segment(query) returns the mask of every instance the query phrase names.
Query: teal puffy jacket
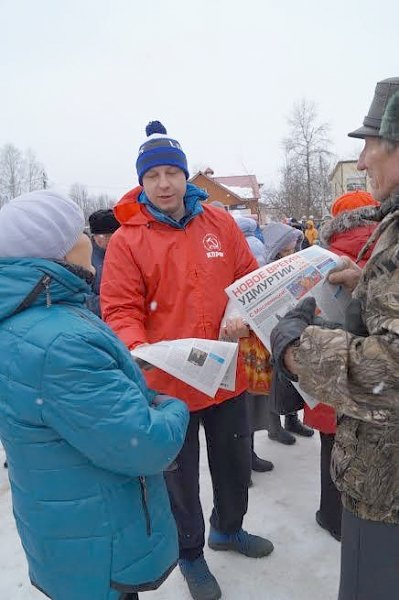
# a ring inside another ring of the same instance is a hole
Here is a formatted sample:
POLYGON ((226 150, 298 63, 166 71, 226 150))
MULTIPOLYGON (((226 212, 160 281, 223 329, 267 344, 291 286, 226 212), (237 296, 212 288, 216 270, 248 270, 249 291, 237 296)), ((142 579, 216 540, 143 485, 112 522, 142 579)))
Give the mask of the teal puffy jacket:
POLYGON ((177 534, 162 473, 178 453, 183 443, 188 422, 188 411, 183 402, 170 398, 156 408, 149 407, 155 394, 147 388, 141 373, 125 347, 103 322, 84 308, 85 297, 91 291, 84 280, 57 263, 39 259, 0 259, 0 439, 6 450, 16 523, 27 558, 31 582, 54 600, 119 600, 123 593, 153 589, 159 586, 173 568, 178 556, 177 534))

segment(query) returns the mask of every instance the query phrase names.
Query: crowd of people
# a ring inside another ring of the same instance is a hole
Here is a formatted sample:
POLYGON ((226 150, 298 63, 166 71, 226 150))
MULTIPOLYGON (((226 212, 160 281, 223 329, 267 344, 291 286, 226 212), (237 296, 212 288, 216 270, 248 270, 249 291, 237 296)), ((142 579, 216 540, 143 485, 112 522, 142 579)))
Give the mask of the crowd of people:
POLYGON ((52 600, 135 600, 144 592, 159 588, 177 564, 194 600, 219 600, 223 593, 204 556, 205 524, 200 498, 199 477, 200 426, 204 430, 214 501, 207 544, 212 550, 263 559, 274 550, 272 540, 244 529, 252 471, 271 472, 274 464, 254 453, 254 434, 266 430, 271 440, 290 446, 298 436, 309 437, 320 431, 320 503, 315 515, 317 523, 342 544, 339 600, 392 600, 399 584, 399 232, 399 77, 379 82, 364 125, 348 135, 365 140, 357 167, 369 174, 373 192, 348 192, 333 202, 330 219, 317 229, 312 215, 260 227, 253 217, 232 217, 223 207, 206 202, 208 193, 188 182, 187 158, 181 146, 157 120, 149 124, 135 163, 139 185, 125 194, 113 210, 96 211, 89 218, 90 236, 85 234, 84 214, 74 201, 50 190, 31 192, 11 200, 0 209, 0 439, 6 454, 15 520, 28 563, 31 583, 52 600), (317 243, 343 257, 328 277, 331 284, 345 286, 352 294, 343 325, 320 320, 313 298, 306 298, 279 320, 271 336, 271 354, 239 315, 226 318, 226 287, 259 267, 317 243), (164 372, 132 358, 129 350, 164 340, 193 337, 217 340, 219 336, 240 343, 235 391, 220 389, 214 399, 164 372), (293 381, 320 403, 311 410, 293 385, 293 381), (297 415, 304 409, 304 423, 297 415))

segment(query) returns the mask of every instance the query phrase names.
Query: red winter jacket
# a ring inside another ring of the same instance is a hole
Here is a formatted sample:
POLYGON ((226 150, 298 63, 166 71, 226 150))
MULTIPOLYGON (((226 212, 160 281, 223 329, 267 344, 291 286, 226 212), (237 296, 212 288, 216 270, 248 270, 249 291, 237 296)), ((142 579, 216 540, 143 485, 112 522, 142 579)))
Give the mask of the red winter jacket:
MULTIPOLYGON (((338 255, 346 255, 355 262, 360 251, 366 243, 378 224, 365 219, 361 216, 375 210, 375 207, 362 207, 364 208, 342 212, 328 222, 321 228, 320 235, 320 240, 322 245, 338 255)), ((362 259, 358 264, 362 268, 370 257, 374 247, 374 244, 368 250, 362 259)))
MULTIPOLYGON (((136 201, 143 188, 138 187, 126 194, 115 208, 115 214, 122 225, 112 238, 107 249, 101 288, 101 304, 104 319, 130 349, 140 344, 190 337, 218 339, 220 326, 227 302, 226 287, 241 277, 255 270, 258 266, 243 235, 230 215, 215 207, 203 205, 204 212, 196 216, 181 230, 155 219, 145 207, 136 201)), ((239 361, 235 392, 219 391, 214 399, 156 368, 146 373, 147 384, 156 390, 184 400, 192 412, 222 402, 243 392, 248 387, 244 367, 239 361)))
MULTIPOLYGON (((320 232, 320 238, 322 245, 338 255, 346 255, 355 262, 359 253, 375 229, 377 224, 366 220, 361 216, 375 210, 374 207, 363 207, 359 209, 342 212, 323 226, 320 232)), ((320 403, 312 411, 306 404, 304 411, 304 420, 305 424, 326 434, 336 433, 336 417, 335 410, 330 406, 320 403)), ((374 244, 368 250, 362 259, 358 263, 360 267, 364 266, 370 257, 374 247, 374 244)))

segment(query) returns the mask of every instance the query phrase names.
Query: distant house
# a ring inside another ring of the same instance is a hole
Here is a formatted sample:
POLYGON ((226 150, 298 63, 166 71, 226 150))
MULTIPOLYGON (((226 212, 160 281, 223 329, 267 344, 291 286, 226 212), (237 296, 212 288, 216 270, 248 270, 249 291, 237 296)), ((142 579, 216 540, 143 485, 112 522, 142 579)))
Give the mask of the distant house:
POLYGON ((237 210, 244 214, 255 214, 259 216, 259 202, 260 194, 259 185, 255 175, 249 175, 225 177, 214 177, 214 172, 209 168, 204 171, 197 172, 190 180, 193 183, 207 192, 209 196, 206 202, 219 201, 225 206, 226 210, 237 210))
POLYGON ((345 160, 337 162, 337 163, 330 177, 332 196, 333 200, 349 191, 360 190, 370 191, 370 182, 365 172, 357 170, 357 160, 345 160))
POLYGON ((260 187, 255 175, 238 175, 240 176, 217 177, 213 178, 218 182, 240 197, 248 201, 254 201, 258 202, 260 198, 260 187))

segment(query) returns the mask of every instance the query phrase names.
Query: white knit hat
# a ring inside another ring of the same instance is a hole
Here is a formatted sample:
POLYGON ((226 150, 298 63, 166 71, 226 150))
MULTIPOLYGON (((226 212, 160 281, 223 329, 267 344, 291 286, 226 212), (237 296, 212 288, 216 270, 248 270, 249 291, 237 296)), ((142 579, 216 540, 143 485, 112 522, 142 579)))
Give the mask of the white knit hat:
POLYGON ((85 223, 83 211, 72 199, 48 190, 40 190, 21 195, 11 200, 0 209, 0 257, 25 257, 62 260, 77 242, 84 229, 85 223))

